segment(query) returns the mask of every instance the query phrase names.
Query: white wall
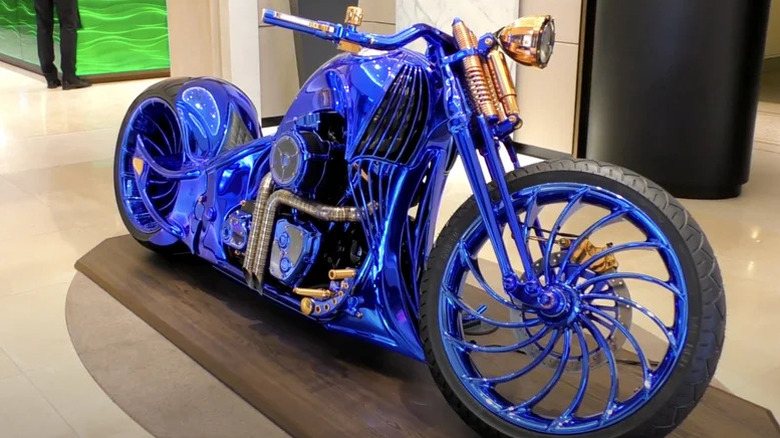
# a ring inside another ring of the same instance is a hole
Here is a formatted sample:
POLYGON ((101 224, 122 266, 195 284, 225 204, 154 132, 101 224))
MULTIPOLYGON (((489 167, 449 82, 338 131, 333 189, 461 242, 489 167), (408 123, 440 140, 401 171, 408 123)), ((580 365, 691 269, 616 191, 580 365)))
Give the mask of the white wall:
POLYGON ((256 2, 244 0, 220 0, 221 33, 223 77, 235 84, 249 96, 262 116, 261 102, 260 69, 260 58, 258 30, 258 6, 256 2))

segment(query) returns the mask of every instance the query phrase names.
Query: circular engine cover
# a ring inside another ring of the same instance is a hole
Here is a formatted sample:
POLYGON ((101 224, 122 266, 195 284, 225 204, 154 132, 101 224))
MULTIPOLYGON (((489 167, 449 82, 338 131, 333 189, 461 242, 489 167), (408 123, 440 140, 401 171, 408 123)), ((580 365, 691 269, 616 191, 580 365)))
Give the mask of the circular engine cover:
POLYGON ((326 148, 319 136, 312 132, 297 132, 293 131, 281 135, 272 146, 270 164, 272 176, 277 186, 299 192, 305 192, 314 189, 322 177, 327 156, 323 155, 326 148))

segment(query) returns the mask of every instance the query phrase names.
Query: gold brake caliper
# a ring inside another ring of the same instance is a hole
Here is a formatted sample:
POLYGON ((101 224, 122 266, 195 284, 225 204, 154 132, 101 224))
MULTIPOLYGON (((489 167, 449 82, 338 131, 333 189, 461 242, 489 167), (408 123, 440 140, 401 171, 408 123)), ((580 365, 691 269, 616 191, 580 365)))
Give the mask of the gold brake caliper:
MULTIPOLYGON (((581 264, 585 262, 606 249, 612 247, 612 243, 608 243, 605 247, 600 247, 596 246, 586 237, 578 247, 572 250, 571 260, 576 263, 581 264)), ((599 274, 614 270, 618 267, 618 262, 614 254, 609 254, 589 264, 589 269, 599 274)), ((560 246, 564 249, 568 249, 572 242, 567 239, 561 239, 560 246)))

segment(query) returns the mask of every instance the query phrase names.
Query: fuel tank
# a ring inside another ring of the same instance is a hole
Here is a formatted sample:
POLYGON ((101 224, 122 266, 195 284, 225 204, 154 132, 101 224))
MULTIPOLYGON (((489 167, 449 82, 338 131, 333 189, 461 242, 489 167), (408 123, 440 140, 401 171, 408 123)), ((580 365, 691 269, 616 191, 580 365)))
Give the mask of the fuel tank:
POLYGON ((279 127, 280 132, 295 130, 297 124, 304 123, 305 117, 313 112, 328 111, 339 113, 346 121, 347 157, 353 151, 370 117, 374 114, 400 73, 412 70, 419 72, 426 77, 426 87, 435 88, 437 83, 441 84, 440 75, 422 54, 405 49, 388 52, 364 50, 357 54, 345 53, 336 56, 316 71, 303 86, 301 90, 293 102, 279 127))

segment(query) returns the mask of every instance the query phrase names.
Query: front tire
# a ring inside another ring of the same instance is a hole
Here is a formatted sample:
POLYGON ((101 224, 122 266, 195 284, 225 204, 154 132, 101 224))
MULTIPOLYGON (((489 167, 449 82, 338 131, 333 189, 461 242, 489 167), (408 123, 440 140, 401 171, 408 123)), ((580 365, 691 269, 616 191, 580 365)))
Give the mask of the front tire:
MULTIPOLYGON (((524 359, 539 367, 548 362, 555 371, 549 381, 558 385, 571 370, 579 368, 580 379, 569 385, 577 388, 581 404, 566 405, 559 419, 549 406, 541 413, 535 411, 551 392, 536 400, 537 394, 515 401, 497 390, 497 385, 509 383, 505 378, 516 373, 524 377, 537 371, 500 372, 498 377, 486 373, 477 365, 484 362, 477 354, 497 353, 495 344, 482 344, 468 337, 463 328, 464 316, 495 322, 506 306, 520 306, 510 297, 500 304, 498 312, 478 310, 469 303, 465 309, 465 281, 470 271, 481 286, 489 286, 480 272, 480 259, 470 251, 483 245, 491 250, 474 198, 465 202, 442 230, 432 251, 421 287, 420 331, 430 372, 446 399, 468 425, 485 437, 508 438, 564 436, 591 437, 664 437, 681 423, 701 398, 714 373, 724 339, 726 307, 720 272, 711 247, 698 225, 680 203, 654 183, 625 169, 593 161, 566 159, 535 164, 506 174, 509 192, 517 195, 515 211, 529 218, 523 206, 541 205, 542 193, 549 193, 549 200, 559 189, 561 202, 570 204, 592 198, 601 207, 614 214, 631 209, 627 222, 643 229, 649 242, 658 242, 661 264, 670 268, 666 289, 680 292, 672 294, 674 327, 665 354, 652 371, 651 362, 633 336, 627 344, 641 361, 642 381, 635 395, 627 395, 622 406, 616 392, 611 405, 612 390, 606 391, 605 413, 594 413, 595 421, 577 417, 587 395, 580 394, 579 389, 590 390, 587 374, 596 355, 590 351, 601 347, 604 363, 617 370, 619 349, 610 353, 612 344, 598 342, 592 348, 584 333, 608 318, 614 322, 611 334, 601 335, 591 331, 591 344, 599 339, 615 341, 619 321, 598 311, 605 308, 588 299, 603 293, 595 287, 611 289, 614 281, 619 280, 620 270, 588 274, 590 279, 605 274, 610 280, 584 287, 588 280, 574 279, 569 288, 578 292, 576 309, 582 302, 582 315, 577 315, 571 329, 542 313, 522 309, 509 311, 514 315, 526 315, 526 322, 553 327, 549 333, 569 332, 561 342, 550 333, 550 349, 529 349, 527 343, 532 331, 525 335, 525 346, 509 353, 524 353, 510 359, 511 363, 524 359), (573 359, 575 336, 580 340, 579 362, 573 359), (541 354, 551 354, 545 361, 531 358, 541 354)), ((550 271, 550 284, 569 275, 561 263, 550 271)), ((550 263, 549 250, 546 258, 541 243, 539 266, 550 263)), ((615 295, 612 299, 616 307, 627 300, 615 295)), ((496 188, 491 185, 491 196, 495 203, 499 198, 496 188)), ((517 317, 503 326, 520 327, 517 317)), ((535 382, 530 382, 517 390, 520 394, 535 382)), ((511 250, 512 238, 505 238, 507 250, 511 250)), ((500 361, 484 359, 493 368, 500 361)), ((576 271, 576 263, 570 262, 568 267, 576 271)), ((582 275, 595 268, 587 267, 582 275)))

